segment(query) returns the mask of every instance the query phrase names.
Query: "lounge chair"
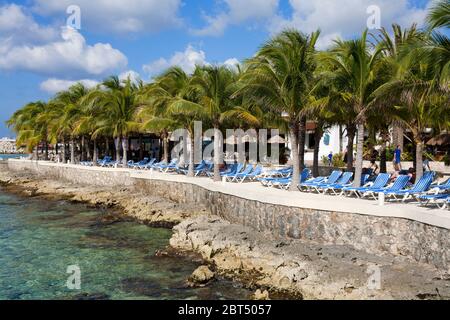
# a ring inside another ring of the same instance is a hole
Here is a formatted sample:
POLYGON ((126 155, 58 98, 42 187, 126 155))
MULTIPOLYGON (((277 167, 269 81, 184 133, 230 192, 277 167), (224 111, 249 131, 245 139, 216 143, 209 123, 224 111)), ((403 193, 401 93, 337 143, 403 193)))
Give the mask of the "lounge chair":
MULTIPOLYGON (((280 178, 276 180, 271 181, 269 185, 272 187, 277 187, 285 189, 289 189, 292 183, 292 176, 290 177, 284 178, 280 178)), ((299 183, 301 183, 305 182, 308 178, 310 176, 311 172, 309 169, 305 168, 306 169, 303 169, 299 176, 299 183)))
POLYGON ((414 198, 418 199, 418 196, 422 195, 427 191, 428 191, 431 185, 433 179, 433 175, 423 175, 416 183, 411 189, 407 189, 399 190, 394 192, 390 192, 386 193, 386 197, 388 198, 392 198, 392 200, 402 200, 402 202, 406 201, 411 195, 414 198))
POLYGON ((435 194, 426 194, 420 195, 416 198, 419 200, 420 205, 425 206, 429 205, 430 204, 434 204, 438 206, 439 207, 445 208, 445 206, 449 204, 450 198, 450 194, 446 193, 439 193, 435 194))
POLYGON ((326 183, 327 184, 332 184, 336 183, 342 174, 343 173, 339 170, 334 170, 330 175, 328 178, 316 179, 309 180, 302 183, 300 183, 298 187, 300 191, 311 191, 313 187, 317 185, 326 183))
POLYGON ((222 173, 221 174, 222 177, 226 177, 233 176, 240 172, 241 172, 244 167, 244 164, 240 163, 231 166, 230 170, 228 170, 222 173))
POLYGON ((237 181, 236 179, 239 177, 245 176, 249 174, 253 171, 253 166, 251 165, 247 165, 241 172, 237 172, 233 175, 225 175, 225 177, 226 181, 233 182, 237 181))
POLYGON ((353 176, 353 172, 344 172, 338 180, 334 183, 320 183, 312 186, 311 188, 319 193, 322 189, 324 195, 325 194, 330 190, 333 190, 334 187, 338 187, 348 185, 353 176))
POLYGON ((242 183, 246 180, 250 180, 250 181, 254 180, 261 174, 263 170, 262 166, 258 165, 249 173, 247 174, 243 173, 239 173, 235 176, 233 181, 237 182, 242 183))
POLYGON ((377 189, 373 189, 366 191, 362 194, 362 198, 366 197, 367 196, 372 196, 376 201, 377 199, 377 194, 382 193, 386 194, 396 192, 405 188, 410 180, 410 176, 406 175, 401 175, 396 178, 396 179, 394 183, 390 186, 383 188, 377 189))
MULTIPOLYGON (((196 174, 196 173, 202 170, 206 167, 206 164, 204 160, 202 160, 200 164, 196 165, 193 170, 194 174, 195 176, 196 174)), ((179 173, 187 175, 189 171, 189 170, 188 166, 187 168, 180 168, 176 171, 179 173)))
MULTIPOLYGON (((328 188, 328 190, 332 192, 336 195, 340 195, 342 191, 342 189, 347 187, 351 187, 352 183, 349 182, 348 184, 341 184, 343 185, 336 184, 331 187, 328 188)), ((361 185, 365 185, 367 183, 370 176, 369 174, 363 174, 361 177, 361 185)), ((326 193, 325 191, 324 194, 326 193)))
POLYGON ((341 196, 342 195, 349 196, 353 194, 357 196, 358 198, 364 193, 373 190, 377 190, 385 187, 387 184, 390 178, 390 174, 386 173, 380 173, 378 175, 373 183, 371 182, 367 183, 365 186, 361 187, 354 187, 350 186, 342 188, 341 196))
POLYGON ((146 169, 151 167, 156 161, 156 159, 154 158, 150 160, 147 163, 143 164, 139 164, 134 167, 136 169, 146 169))
POLYGON ((128 164, 128 167, 131 168, 136 168, 143 165, 147 164, 149 162, 149 158, 144 158, 144 159, 140 161, 135 163, 136 162, 131 161, 131 163, 129 160, 128 164))
POLYGON ((450 177, 447 181, 441 184, 434 184, 430 186, 430 189, 434 189, 443 190, 450 189, 450 177))
POLYGON ((179 160, 177 159, 172 159, 170 163, 166 165, 165 164, 161 165, 160 165, 158 169, 162 172, 177 171, 175 170, 180 169, 179 166, 179 160))

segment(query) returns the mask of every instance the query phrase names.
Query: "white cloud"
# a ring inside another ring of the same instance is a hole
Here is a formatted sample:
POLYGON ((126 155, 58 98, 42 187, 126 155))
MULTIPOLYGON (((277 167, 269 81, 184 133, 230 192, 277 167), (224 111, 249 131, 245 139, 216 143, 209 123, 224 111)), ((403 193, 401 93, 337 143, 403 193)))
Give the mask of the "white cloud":
POLYGON ((182 68, 185 72, 190 73, 194 71, 196 65, 206 65, 206 55, 204 51, 200 50, 196 50, 190 45, 188 45, 184 52, 176 52, 170 59, 162 58, 154 61, 149 64, 142 66, 145 72, 151 75, 155 75, 159 73, 172 66, 178 66, 182 68))
MULTIPOLYGON (((160 58, 150 63, 143 66, 143 70, 150 76, 154 76, 159 74, 168 68, 174 66, 178 66, 182 68, 186 73, 192 73, 197 65, 202 66, 206 65, 210 65, 211 63, 207 61, 205 52, 201 50, 196 50, 192 45, 188 45, 186 49, 182 52, 176 52, 168 59, 164 58, 160 58)), ((217 64, 226 66, 232 69, 237 69, 237 65, 239 65, 239 60, 235 58, 230 58, 225 61, 217 64)))
POLYGON ((307 33, 314 31, 320 28, 322 32, 319 42, 319 47, 323 48, 330 44, 335 37, 338 36, 345 38, 360 34, 367 26, 367 20, 369 16, 366 9, 371 5, 377 5, 381 11, 381 25, 389 28, 391 24, 395 22, 400 24, 405 27, 409 27, 414 22, 423 24, 426 13, 426 9, 411 7, 409 0, 328 0, 315 1, 297 0, 290 0, 289 2, 293 10, 292 15, 288 18, 278 17, 272 20, 270 27, 271 32, 276 33, 287 27, 293 27, 307 33))
POLYGON ((0 43, 0 69, 9 70, 22 70, 29 71, 40 74, 59 75, 67 76, 68 74, 81 75, 100 75, 117 70, 123 69, 127 64, 127 58, 119 50, 112 48, 111 44, 97 43, 93 45, 88 45, 82 35, 72 28, 62 28, 60 40, 41 45, 32 45, 26 44, 16 46, 6 41, 0 43))
POLYGON ((178 16, 178 12, 181 5, 181 0, 75 0, 34 0, 34 11, 40 14, 49 16, 58 15, 58 17, 65 15, 66 10, 69 5, 78 5, 81 10, 81 26, 90 32, 125 33, 148 32, 156 32, 165 29, 176 27, 180 25, 181 21, 178 16))
POLYGON ((230 25, 236 25, 244 22, 253 21, 260 21, 263 19, 267 19, 275 15, 278 6, 279 0, 248 0, 244 1, 240 0, 224 0, 224 1, 228 9, 215 16, 204 15, 204 18, 207 24, 204 28, 191 30, 193 34, 200 35, 210 35, 217 36, 222 35, 226 28, 230 25))
POLYGON ((26 43, 39 44, 54 40, 58 37, 58 31, 51 27, 43 27, 39 25, 34 21, 33 17, 25 13, 23 7, 13 4, 0 6, 0 40, 9 45, 18 45, 26 43))
POLYGON ((88 79, 84 79, 76 81, 69 80, 65 80, 53 78, 50 78, 40 84, 40 89, 47 92, 51 94, 55 94, 61 91, 66 90, 77 83, 81 83, 87 87, 90 88, 94 87, 99 84, 99 82, 95 80, 88 79))
POLYGON ((130 82, 135 82, 135 83, 142 79, 139 73, 133 70, 129 70, 124 72, 120 74, 119 75, 119 79, 122 80, 127 80, 128 78, 132 81, 130 82))

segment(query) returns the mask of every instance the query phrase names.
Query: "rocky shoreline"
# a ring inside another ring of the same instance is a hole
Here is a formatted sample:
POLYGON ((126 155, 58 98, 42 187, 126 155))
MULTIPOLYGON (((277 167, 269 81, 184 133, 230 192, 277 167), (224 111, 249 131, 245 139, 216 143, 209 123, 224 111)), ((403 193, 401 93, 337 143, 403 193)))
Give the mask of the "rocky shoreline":
POLYGON ((149 226, 170 228, 179 223, 187 218, 205 214, 206 209, 202 208, 197 205, 181 204, 161 197, 141 193, 130 187, 98 187, 85 185, 81 186, 76 184, 48 179, 38 179, 30 172, 24 171, 19 173, 2 170, 0 173, 0 183, 7 191, 28 196, 40 196, 48 199, 65 200, 73 202, 80 202, 94 207, 101 208, 113 209, 117 210, 126 216, 134 219, 149 226))
MULTIPOLYGON (((13 172, 0 169, 0 183, 5 190, 28 196, 39 196, 52 199, 82 202, 92 206, 116 210, 127 217, 154 227, 174 227, 169 250, 175 250, 179 254, 199 254, 206 264, 220 276, 230 278, 245 284, 248 288, 268 290, 271 298, 326 299, 450 299, 450 274, 438 270, 426 264, 414 263, 404 258, 393 256, 375 256, 341 245, 323 245, 302 240, 279 240, 268 234, 255 232, 243 226, 230 223, 218 217, 209 215, 207 210, 196 204, 179 203, 160 196, 140 192, 132 187, 99 187, 84 185, 77 185, 63 181, 38 178, 30 171, 13 172), (368 285, 374 269, 380 271, 380 287, 368 285)), ((267 298, 267 294, 260 294, 263 298, 267 298)))

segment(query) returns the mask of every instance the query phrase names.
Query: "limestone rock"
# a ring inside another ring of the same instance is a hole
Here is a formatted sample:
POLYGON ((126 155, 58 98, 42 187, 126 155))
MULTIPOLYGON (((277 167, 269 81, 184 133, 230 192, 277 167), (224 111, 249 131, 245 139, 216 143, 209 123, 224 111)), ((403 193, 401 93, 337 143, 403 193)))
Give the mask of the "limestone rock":
POLYGON ((266 290, 262 291, 259 289, 257 289, 253 296, 254 300, 270 300, 268 291, 266 290))
POLYGON ((203 265, 203 266, 198 267, 191 275, 188 279, 190 283, 203 285, 207 283, 214 278, 215 274, 210 270, 208 266, 203 265))

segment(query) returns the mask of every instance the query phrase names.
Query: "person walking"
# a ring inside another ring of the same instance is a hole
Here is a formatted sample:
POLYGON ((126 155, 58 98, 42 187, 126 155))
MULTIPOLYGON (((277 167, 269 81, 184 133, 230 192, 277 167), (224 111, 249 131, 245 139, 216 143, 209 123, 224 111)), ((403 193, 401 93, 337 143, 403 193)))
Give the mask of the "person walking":
POLYGON ((401 165, 401 152, 402 152, 399 145, 397 145, 395 150, 394 151, 394 159, 393 159, 395 171, 400 171, 402 170, 401 165))
POLYGON ((333 154, 331 150, 330 153, 328 155, 328 165, 331 166, 332 164, 333 154))

